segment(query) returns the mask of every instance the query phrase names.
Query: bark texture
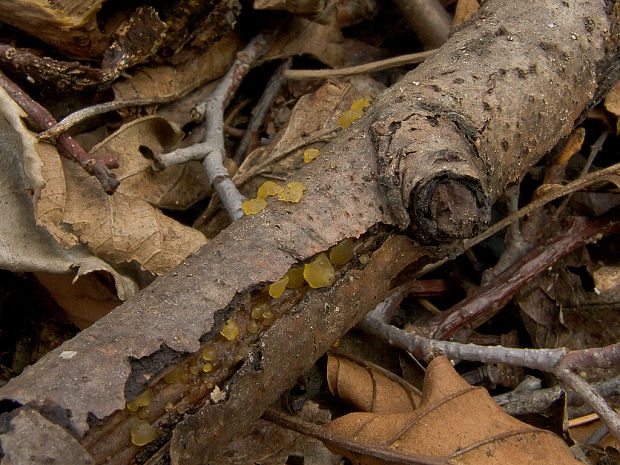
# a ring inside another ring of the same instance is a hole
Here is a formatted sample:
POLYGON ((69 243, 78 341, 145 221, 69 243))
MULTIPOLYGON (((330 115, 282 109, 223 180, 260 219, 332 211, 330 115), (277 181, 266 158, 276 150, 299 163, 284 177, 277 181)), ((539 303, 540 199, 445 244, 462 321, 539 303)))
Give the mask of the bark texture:
MULTIPOLYGON (((489 0, 475 19, 460 29, 438 54, 379 97, 365 115, 322 150, 322 155, 290 178, 308 186, 300 204, 273 202, 259 214, 243 217, 173 271, 159 278, 154 284, 45 357, 0 389, 5 415, 16 415, 28 408, 45 413, 45 420, 65 429, 100 463, 127 463, 137 454, 165 454, 169 439, 172 463, 205 463, 221 444, 261 415, 266 406, 345 331, 389 291, 391 277, 409 264, 413 272, 429 260, 430 252, 418 245, 416 250, 385 248, 396 227, 412 229, 422 239, 442 241, 474 235, 488 224, 490 207, 508 183, 515 181, 566 133, 596 90, 596 71, 604 56, 604 42, 608 24, 602 0, 532 0, 514 3, 507 0, 489 0), (281 278, 287 270, 351 236, 360 240, 369 251, 378 250, 367 268, 352 264, 330 289, 311 290, 290 305, 290 313, 264 332, 243 368, 233 367, 222 397, 211 406, 205 390, 194 396, 187 411, 165 425, 169 434, 152 449, 128 446, 129 421, 124 405, 148 386, 163 394, 160 379, 186 357, 215 342, 225 321, 248 313, 248 296, 281 278), (357 281, 365 284, 360 288, 350 287, 357 281), (375 270, 386 272, 381 280, 375 270)), ((27 432, 51 450, 63 450, 65 445, 36 430, 27 432)), ((9 421, 0 436, 6 457, 17 442, 3 439, 7 433, 19 434, 9 421)), ((62 454, 48 463, 63 463, 62 454)))

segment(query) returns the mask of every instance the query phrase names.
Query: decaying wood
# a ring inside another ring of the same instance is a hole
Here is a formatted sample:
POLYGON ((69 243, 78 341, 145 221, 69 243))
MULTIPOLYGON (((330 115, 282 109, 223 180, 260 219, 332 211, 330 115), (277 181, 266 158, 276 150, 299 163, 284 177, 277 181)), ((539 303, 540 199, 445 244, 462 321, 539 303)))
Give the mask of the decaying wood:
MULTIPOLYGON (((515 3, 507 0, 488 0, 475 20, 455 34, 439 53, 378 98, 364 116, 327 145, 316 160, 291 175, 291 180, 303 182, 308 188, 299 204, 272 201, 260 214, 243 217, 173 271, 157 279, 151 286, 45 357, 0 389, 5 410, 14 415, 29 407, 72 434, 98 463, 128 463, 138 452, 141 460, 165 456, 168 445, 172 463, 204 463, 233 435, 250 425, 331 343, 387 295, 392 278, 406 266, 415 271, 434 258, 436 252, 393 235, 396 228, 410 228, 424 240, 446 240, 470 236, 486 226, 491 205, 507 184, 520 176, 567 132, 596 89, 596 69, 603 57, 604 35, 608 25, 601 0, 532 0, 515 3), (356 251, 375 252, 366 268, 355 259, 338 271, 336 283, 327 289, 292 291, 269 304, 280 317, 257 337, 245 331, 253 301, 263 298, 265 285, 280 279, 291 266, 303 263, 346 238, 356 238, 356 251), (216 345, 227 361, 213 379, 220 387, 211 393, 209 383, 166 385, 161 377, 208 345, 216 345), (160 429, 160 438, 140 450, 130 445, 128 431, 134 419, 125 411, 125 403, 150 386, 156 395, 146 418, 160 429), (241 336, 229 344, 217 335, 229 318, 239 321, 241 336), (242 344, 256 344, 240 367, 232 360, 242 344), (166 413, 163 405, 173 401, 175 411, 166 413)), ((52 450, 62 449, 63 443, 49 442, 41 431, 30 431, 52 450)), ((5 434, 14 434, 10 427, 0 437, 5 454, 5 434)))
POLYGON ((6 69, 12 70, 29 79, 34 85, 54 88, 64 92, 88 89, 102 89, 117 79, 123 70, 157 57, 172 63, 178 63, 192 58, 192 54, 203 51, 230 31, 240 10, 238 0, 227 0, 200 2, 185 0, 174 2, 158 2, 154 5, 136 7, 115 5, 125 20, 119 23, 119 16, 100 11, 106 7, 105 1, 63 0, 51 2, 42 2, 34 0, 1 0, 0 5, 0 20, 19 28, 55 47, 66 57, 78 59, 101 59, 98 67, 42 55, 31 50, 0 43, 0 64, 6 69), (184 53, 185 48, 192 49, 191 53, 184 53))

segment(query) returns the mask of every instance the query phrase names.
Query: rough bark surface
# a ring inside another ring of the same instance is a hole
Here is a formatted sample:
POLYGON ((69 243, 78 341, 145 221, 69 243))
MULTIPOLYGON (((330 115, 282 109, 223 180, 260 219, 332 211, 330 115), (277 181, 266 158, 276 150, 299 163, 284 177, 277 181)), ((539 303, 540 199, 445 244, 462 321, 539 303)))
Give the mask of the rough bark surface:
MULTIPOLYGON (((533 0, 514 3, 507 0, 488 0, 476 19, 458 31, 437 55, 378 98, 365 115, 322 150, 322 155, 290 178, 308 186, 300 204, 270 203, 261 213, 241 218, 173 271, 159 278, 153 285, 45 357, 0 389, 7 416, 28 408, 47 412, 46 419, 62 426, 90 450, 89 434, 109 424, 131 399, 158 380, 187 354, 193 354, 216 338, 225 320, 240 310, 244 295, 279 279, 293 265, 305 261, 348 237, 390 235, 390 227, 411 228, 425 240, 447 240, 475 234, 488 223, 490 206, 508 183, 516 180, 566 133, 596 90, 596 69, 604 54, 604 40, 608 24, 602 0, 533 0)), ((172 463, 204 463, 229 437, 260 416, 265 407, 329 346, 329 341, 348 328, 388 290, 390 282, 366 282, 364 296, 357 294, 360 309, 341 316, 337 304, 347 297, 348 275, 328 290, 309 291, 305 298, 311 312, 284 318, 268 331, 246 364, 232 377, 225 390, 225 399, 186 417, 173 434, 171 450, 172 463), (313 348, 316 329, 325 333, 321 343, 313 348), (271 354, 277 344, 284 347, 275 359, 271 354)), ((412 261, 419 270, 420 251, 401 258, 382 263, 388 277, 412 261)), ((64 443, 52 442, 37 430, 31 433, 51 449, 63 450, 64 443)), ((107 463, 126 463, 120 455, 107 463)), ((106 462, 108 456, 102 452, 96 462, 106 462)), ((5 455, 9 445, 0 434, 5 455)))

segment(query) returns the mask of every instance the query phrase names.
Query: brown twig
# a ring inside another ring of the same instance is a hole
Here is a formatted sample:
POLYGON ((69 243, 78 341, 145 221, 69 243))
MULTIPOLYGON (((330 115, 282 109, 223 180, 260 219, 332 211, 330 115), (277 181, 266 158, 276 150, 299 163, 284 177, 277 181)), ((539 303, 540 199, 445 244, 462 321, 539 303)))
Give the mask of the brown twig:
POLYGON ((203 160, 203 167, 211 184, 218 194, 229 216, 233 221, 243 216, 242 202, 245 198, 238 190, 230 178, 223 162, 226 154, 224 144, 224 110, 228 105, 243 79, 257 59, 267 51, 272 40, 273 36, 258 34, 250 42, 243 51, 239 52, 235 61, 227 73, 220 81, 215 89, 205 101, 194 109, 197 118, 206 118, 205 122, 207 129, 202 143, 163 154, 157 155, 152 169, 158 170, 176 164, 191 160, 203 160))
POLYGON ((252 137, 260 127, 274 99, 280 90, 284 81, 284 74, 286 70, 290 69, 292 62, 292 58, 288 58, 281 64, 270 78, 262 95, 258 102, 252 111, 250 120, 245 133, 240 141, 233 158, 234 161, 239 165, 244 159, 252 137))
POLYGON ((599 351, 605 354, 616 354, 620 349, 620 343, 605 347, 593 349, 587 349, 589 356, 584 356, 580 350, 570 352, 567 348, 547 349, 525 349, 507 348, 500 346, 482 346, 471 344, 466 344, 450 341, 440 341, 410 333, 385 323, 374 317, 371 312, 362 322, 357 325, 358 328, 393 346, 407 351, 418 357, 431 359, 438 355, 444 355, 449 358, 487 363, 500 363, 540 370, 554 374, 582 397, 585 402, 604 420, 616 438, 620 439, 620 417, 604 401, 598 394, 594 393, 588 383, 573 373, 564 364, 565 356, 570 355, 568 360, 579 359, 586 363, 578 368, 596 367, 600 360, 604 360, 602 366, 606 366, 609 358, 592 356, 593 352, 599 351))
MULTIPOLYGON (((87 173, 96 177, 99 181, 106 193, 110 195, 114 193, 119 184, 119 182, 114 174, 110 172, 104 161, 94 158, 89 154, 72 138, 66 133, 62 133, 58 138, 56 142, 60 154, 68 159, 79 163, 87 173)), ((55 125, 56 121, 48 111, 30 97, 19 87, 5 75, 0 71, 0 84, 9 95, 42 130, 49 128, 55 125)), ((113 160, 109 163, 114 167, 118 167, 118 160, 113 160)))
POLYGON ((587 219, 580 217, 572 225, 550 240, 536 247, 485 285, 479 288, 465 299, 440 315, 431 319, 425 329, 432 332, 434 338, 441 340, 450 338, 459 330, 466 327, 472 329, 487 321, 499 312, 522 287, 562 257, 582 246, 592 241, 608 235, 620 232, 620 221, 609 220, 587 219))
POLYGON ((409 24, 410 28, 414 31, 426 48, 436 48, 441 46, 449 37, 452 19, 438 0, 394 0, 398 8, 409 24))
POLYGON ((288 70, 284 72, 284 78, 292 80, 307 80, 333 78, 338 78, 380 71, 397 67, 409 64, 418 64, 437 53, 437 49, 432 50, 403 55, 359 65, 336 69, 322 69, 318 70, 302 69, 288 70))
POLYGON ((415 465, 448 465, 452 462, 445 458, 431 457, 412 453, 372 444, 358 442, 332 433, 323 427, 301 419, 301 418, 289 415, 273 407, 269 407, 263 414, 262 419, 266 420, 283 427, 320 440, 326 444, 358 454, 369 457, 373 457, 384 463, 415 465))

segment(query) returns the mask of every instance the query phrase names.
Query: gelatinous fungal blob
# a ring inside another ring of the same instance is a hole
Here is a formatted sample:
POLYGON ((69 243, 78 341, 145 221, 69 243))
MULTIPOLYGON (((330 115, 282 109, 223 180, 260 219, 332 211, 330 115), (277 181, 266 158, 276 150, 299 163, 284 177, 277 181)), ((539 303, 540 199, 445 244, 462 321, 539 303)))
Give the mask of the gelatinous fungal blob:
POLYGON ((268 291, 270 296, 274 298, 280 297, 284 291, 289 280, 289 277, 286 275, 279 280, 271 284, 268 291))
POLYGON ((238 325, 231 319, 226 322, 223 326, 220 332, 221 335, 228 340, 234 340, 238 336, 240 331, 238 325))
POLYGON ((137 412, 139 408, 149 406, 153 398, 153 392, 150 388, 143 392, 134 399, 126 404, 127 409, 132 412, 137 412))
POLYGON ((252 199, 242 202, 242 207, 246 215, 252 215, 258 213, 264 209, 267 205, 265 199, 252 199))
POLYGON ((202 358, 206 361, 214 362, 217 358, 217 354, 215 348, 209 346, 202 349, 202 358))
POLYGON ((311 262, 305 265, 303 275, 306 281, 313 288, 321 288, 329 286, 334 282, 335 278, 334 269, 331 263, 325 254, 321 253, 318 257, 311 262))
POLYGON ((353 241, 350 239, 346 239, 341 242, 333 247, 330 251, 330 260, 332 264, 337 265, 341 265, 346 263, 352 258, 353 254, 353 241))
POLYGON ((163 378, 166 383, 173 384, 182 381, 185 370, 182 364, 178 366, 173 369, 173 370, 166 374, 163 378))
POLYGON ((359 256, 359 262, 364 265, 365 265, 369 262, 370 258, 368 254, 361 254, 363 255, 359 256))
POLYGON ((277 195, 283 188, 276 183, 272 181, 266 181, 258 188, 257 193, 257 199, 264 199, 269 196, 277 195))
POLYGON ((132 426, 130 430, 133 445, 142 446, 147 444, 155 440, 158 436, 157 430, 151 425, 147 422, 143 420, 137 420, 132 426))
POLYGON ((361 109, 351 109, 346 111, 340 115, 338 121, 341 128, 344 129, 348 127, 351 124, 362 116, 363 112, 361 109))
POLYGON ((350 108, 353 110, 362 110, 362 111, 366 108, 370 106, 370 100, 367 96, 363 98, 359 99, 356 100, 352 103, 350 108))
POLYGON ((300 182, 294 181, 287 184, 287 187, 278 194, 278 198, 283 201, 295 203, 299 202, 303 196, 303 192, 306 190, 306 186, 300 182))
POLYGON ((303 275, 303 267, 296 267, 288 270, 286 275, 289 279, 286 287, 290 289, 298 289, 303 287, 305 281, 303 275))
POLYGON ((305 150, 303 154, 305 163, 309 163, 310 162, 319 156, 320 152, 319 149, 315 148, 310 148, 305 150))

